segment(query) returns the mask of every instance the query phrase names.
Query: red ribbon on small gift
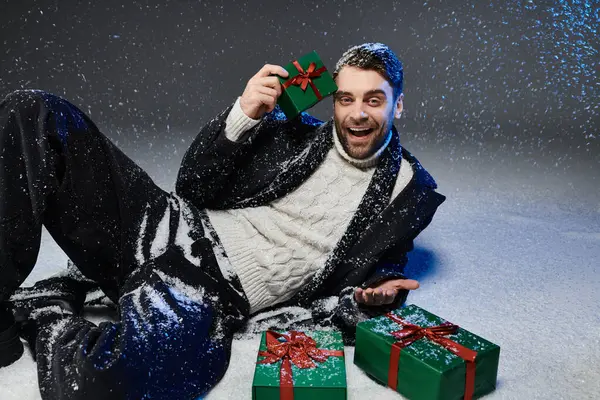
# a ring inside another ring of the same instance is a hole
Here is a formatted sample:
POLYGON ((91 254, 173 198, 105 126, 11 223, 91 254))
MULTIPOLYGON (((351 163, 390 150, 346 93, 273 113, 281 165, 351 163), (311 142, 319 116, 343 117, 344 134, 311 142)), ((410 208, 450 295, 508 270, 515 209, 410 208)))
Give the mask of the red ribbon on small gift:
POLYGON ((410 323, 391 313, 385 315, 401 326, 403 329, 389 333, 399 340, 392 345, 390 359, 388 374, 388 384, 392 389, 397 390, 397 378, 400 353, 403 348, 409 346, 416 341, 422 338, 425 338, 439 344, 454 354, 462 358, 466 363, 466 378, 464 400, 471 400, 474 392, 475 374, 475 360, 478 352, 465 347, 450 339, 443 336, 456 333, 460 326, 446 322, 437 326, 424 328, 410 323))
POLYGON ((322 67, 316 70, 316 62, 311 62, 305 72, 302 67, 296 59, 293 64, 300 73, 294 77, 290 79, 283 84, 283 88, 286 89, 291 85, 300 86, 303 91, 306 91, 307 86, 310 85, 319 101, 323 98, 316 86, 312 80, 314 78, 320 77, 322 73, 326 71, 326 67, 322 67))
POLYGON ((266 332, 266 351, 259 351, 259 356, 265 356, 263 360, 257 362, 257 364, 271 364, 282 360, 280 371, 280 400, 293 400, 294 396, 293 391, 293 381, 291 363, 302 369, 311 368, 315 368, 316 364, 312 361, 325 362, 329 356, 344 356, 343 350, 336 350, 318 349, 315 340, 303 332, 295 331, 290 331, 288 335, 282 334, 270 330, 266 332), (280 338, 286 339, 283 342, 278 340, 280 338))

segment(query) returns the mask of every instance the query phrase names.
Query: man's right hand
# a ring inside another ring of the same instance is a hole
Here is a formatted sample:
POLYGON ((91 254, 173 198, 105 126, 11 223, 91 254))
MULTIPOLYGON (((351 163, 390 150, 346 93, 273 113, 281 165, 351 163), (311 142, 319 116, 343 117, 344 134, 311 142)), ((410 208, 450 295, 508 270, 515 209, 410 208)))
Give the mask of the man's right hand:
POLYGON ((286 79, 289 74, 282 66, 266 64, 249 80, 243 93, 240 99, 240 105, 242 110, 249 118, 256 119, 260 119, 266 113, 272 111, 275 107, 278 99, 282 92, 282 88, 279 79, 276 75, 286 79))

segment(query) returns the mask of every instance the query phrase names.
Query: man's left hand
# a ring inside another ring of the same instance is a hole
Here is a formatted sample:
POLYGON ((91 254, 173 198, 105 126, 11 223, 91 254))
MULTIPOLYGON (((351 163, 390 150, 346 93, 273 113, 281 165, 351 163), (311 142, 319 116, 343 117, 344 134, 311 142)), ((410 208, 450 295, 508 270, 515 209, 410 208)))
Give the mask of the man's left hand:
POLYGON ((418 288, 419 284, 416 280, 408 279, 393 279, 385 281, 374 287, 365 289, 359 288, 355 288, 355 298, 358 303, 371 306, 376 305, 384 305, 392 303, 400 290, 414 290, 418 288))

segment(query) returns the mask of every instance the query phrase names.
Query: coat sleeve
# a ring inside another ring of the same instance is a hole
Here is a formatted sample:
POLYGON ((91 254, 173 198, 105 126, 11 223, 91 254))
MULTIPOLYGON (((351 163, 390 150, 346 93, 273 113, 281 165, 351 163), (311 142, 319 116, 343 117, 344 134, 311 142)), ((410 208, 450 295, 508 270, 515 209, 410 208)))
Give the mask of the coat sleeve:
MULTIPOLYGON (((360 304, 355 300, 354 294, 356 287, 348 286, 338 294, 319 298, 311 303, 311 312, 314 323, 319 326, 333 326, 342 332, 343 340, 346 345, 354 345, 356 325, 362 321, 382 315, 401 306, 406 301, 409 291, 405 290, 399 291, 393 303, 387 305, 371 306, 360 304)), ((372 273, 360 287, 365 288, 376 285, 380 282, 390 279, 405 279, 404 270, 408 259, 407 254, 413 247, 413 242, 409 241, 398 245, 387 251, 377 264, 372 268, 372 273)))
MULTIPOLYGON (((400 290, 393 303, 385 305, 371 306, 360 304, 355 300, 354 293, 356 288, 350 286, 345 288, 337 295, 318 298, 311 303, 311 311, 313 322, 318 326, 331 326, 336 328, 342 332, 344 343, 347 345, 354 345, 356 325, 362 321, 382 315, 390 311, 401 307, 405 302, 409 293, 409 290, 400 290)), ((379 280, 397 278, 404 279, 404 275, 400 272, 388 270, 389 275, 375 275, 371 278, 374 282, 376 276, 379 280)), ((368 287, 367 282, 361 287, 368 287)))
POLYGON ((252 139, 258 129, 258 125, 251 129, 242 141, 230 141, 225 134, 226 119, 233 106, 230 106, 206 124, 200 131, 183 157, 176 182, 176 193, 182 197, 189 200, 198 207, 202 208, 209 207, 215 201, 215 197, 223 188, 227 186, 231 176, 235 171, 239 159, 243 157, 251 145, 252 139))
POLYGON ((256 181, 267 179, 256 172, 266 165, 270 168, 277 164, 281 164, 281 157, 293 156, 298 146, 302 146, 307 135, 314 132, 322 122, 306 113, 301 113, 298 117, 288 120, 279 106, 264 115, 259 123, 244 133, 240 140, 234 141, 227 138, 225 131, 227 118, 233 106, 230 106, 203 127, 184 156, 176 182, 176 193, 199 208, 219 209, 234 208, 239 200, 253 195, 261 184, 256 181), (238 173, 243 170, 247 173, 238 173))
POLYGON ((355 344, 355 337, 356 325, 360 322, 382 315, 391 310, 399 307, 406 299, 406 294, 398 294, 396 301, 393 305, 379 306, 366 306, 357 302, 354 297, 354 287, 346 287, 337 295, 319 298, 312 302, 311 307, 311 311, 313 323, 318 327, 334 327, 342 333, 344 344, 351 346, 355 344))

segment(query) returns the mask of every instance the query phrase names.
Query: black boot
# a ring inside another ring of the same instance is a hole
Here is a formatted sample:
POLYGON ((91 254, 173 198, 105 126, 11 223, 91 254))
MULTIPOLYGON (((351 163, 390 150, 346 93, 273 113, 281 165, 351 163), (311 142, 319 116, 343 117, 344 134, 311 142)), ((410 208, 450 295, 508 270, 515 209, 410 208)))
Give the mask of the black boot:
POLYGON ((23 345, 20 339, 18 326, 14 319, 11 311, 1 303, 0 305, 0 368, 10 365, 19 359, 22 355, 24 350, 23 345))

